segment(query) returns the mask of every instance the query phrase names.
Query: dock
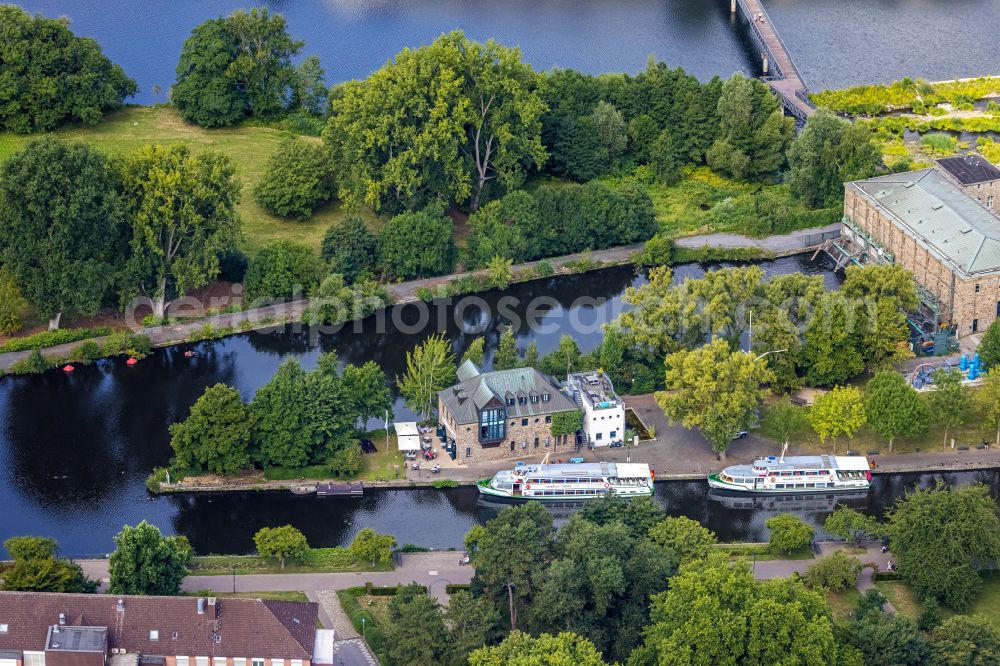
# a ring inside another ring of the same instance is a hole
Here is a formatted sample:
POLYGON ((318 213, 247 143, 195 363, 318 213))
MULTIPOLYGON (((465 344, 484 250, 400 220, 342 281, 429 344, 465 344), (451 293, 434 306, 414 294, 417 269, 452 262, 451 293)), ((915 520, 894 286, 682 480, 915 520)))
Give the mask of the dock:
POLYGON ((806 85, 794 64, 791 56, 766 12, 760 0, 731 0, 731 12, 736 15, 738 8, 748 22, 751 36, 761 52, 763 79, 777 96, 785 110, 795 118, 797 123, 801 125, 815 112, 815 107, 809 99, 806 85))
POLYGON ((364 487, 362 482, 358 481, 356 482, 322 483, 316 484, 316 493, 318 497, 363 497, 364 487))

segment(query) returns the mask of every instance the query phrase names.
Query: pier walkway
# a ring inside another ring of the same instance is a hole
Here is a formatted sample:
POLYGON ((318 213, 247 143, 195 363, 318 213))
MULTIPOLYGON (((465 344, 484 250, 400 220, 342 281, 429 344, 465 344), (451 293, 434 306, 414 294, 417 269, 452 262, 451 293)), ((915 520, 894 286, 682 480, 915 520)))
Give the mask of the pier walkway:
POLYGON ((731 0, 731 12, 736 13, 738 6, 749 23, 751 37, 762 52, 763 72, 762 78, 778 96, 785 110, 795 117, 798 123, 802 123, 815 112, 815 107, 808 99, 806 85, 795 66, 790 54, 766 12, 760 0, 731 0))

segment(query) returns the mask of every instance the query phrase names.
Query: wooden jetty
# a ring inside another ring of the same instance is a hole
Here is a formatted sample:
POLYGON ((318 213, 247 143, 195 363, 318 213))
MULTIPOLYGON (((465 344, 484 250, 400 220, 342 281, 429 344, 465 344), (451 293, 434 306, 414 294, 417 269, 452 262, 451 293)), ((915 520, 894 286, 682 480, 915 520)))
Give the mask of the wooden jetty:
POLYGON ((316 493, 318 497, 362 497, 364 489, 363 484, 359 481, 354 482, 320 483, 316 485, 316 493))
POLYGON ((761 51, 763 76, 761 77, 778 97, 784 109, 788 112, 801 124, 815 112, 815 106, 809 101, 807 88, 796 68, 789 52, 766 12, 760 0, 731 0, 731 11, 735 14, 739 8, 748 21, 752 38, 761 51))

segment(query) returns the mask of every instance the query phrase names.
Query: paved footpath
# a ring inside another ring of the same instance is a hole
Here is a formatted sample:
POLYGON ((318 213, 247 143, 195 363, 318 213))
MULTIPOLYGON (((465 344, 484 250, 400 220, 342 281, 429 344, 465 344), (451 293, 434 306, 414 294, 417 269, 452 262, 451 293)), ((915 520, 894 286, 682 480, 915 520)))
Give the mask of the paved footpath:
POLYGON ((680 238, 675 241, 678 246, 689 249, 698 249, 706 246, 720 248, 755 248, 768 251, 778 255, 798 253, 806 250, 807 237, 822 233, 826 233, 838 230, 841 226, 839 222, 823 227, 796 231, 786 235, 755 238, 737 234, 727 233, 721 233, 692 236, 680 238))
MULTIPOLYGON (((473 571, 471 567, 458 565, 462 553, 454 551, 426 553, 404 553, 400 555, 401 564, 392 571, 374 572, 261 574, 206 576, 187 576, 182 585, 183 592, 196 592, 202 590, 225 593, 240 592, 302 591, 307 595, 325 590, 336 590, 363 585, 369 582, 376 586, 393 586, 415 582, 427 587, 431 595, 443 601, 448 597, 444 587, 450 584, 467 584, 471 582, 473 571)), ((107 560, 77 560, 88 577, 104 581, 108 576, 107 560)))

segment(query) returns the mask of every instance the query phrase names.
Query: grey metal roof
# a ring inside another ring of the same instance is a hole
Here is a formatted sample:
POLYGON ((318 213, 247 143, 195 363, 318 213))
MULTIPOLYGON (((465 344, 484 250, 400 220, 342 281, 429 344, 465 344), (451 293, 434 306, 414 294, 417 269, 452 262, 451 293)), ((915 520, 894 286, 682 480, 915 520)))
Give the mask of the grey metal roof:
POLYGON ((475 363, 470 360, 465 360, 458 368, 456 374, 459 382, 463 382, 481 374, 481 370, 475 363))
POLYGON ((975 199, 965 193, 934 168, 889 175, 851 183, 856 190, 879 206, 894 219, 905 232, 960 274, 967 278, 1000 271, 1000 219, 992 214, 975 199))
POLYGON ((992 181, 1000 179, 1000 170, 994 165, 979 154, 972 153, 964 155, 944 158, 935 161, 938 165, 963 185, 967 185, 992 181))
POLYGON ((575 410, 577 406, 562 392, 555 381, 533 368, 517 368, 506 370, 481 373, 437 393, 458 424, 478 423, 478 413, 490 400, 495 398, 505 405, 509 419, 557 413, 575 410), (537 404, 531 401, 532 394, 539 397, 537 404), (544 393, 549 395, 548 403, 542 400, 544 393), (514 405, 509 405, 507 400, 514 397, 514 405), (527 398, 524 404, 520 404, 519 397, 527 398))

